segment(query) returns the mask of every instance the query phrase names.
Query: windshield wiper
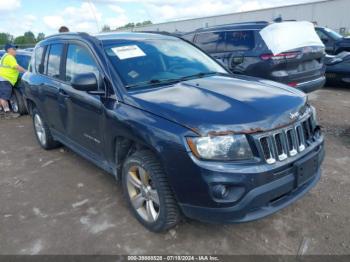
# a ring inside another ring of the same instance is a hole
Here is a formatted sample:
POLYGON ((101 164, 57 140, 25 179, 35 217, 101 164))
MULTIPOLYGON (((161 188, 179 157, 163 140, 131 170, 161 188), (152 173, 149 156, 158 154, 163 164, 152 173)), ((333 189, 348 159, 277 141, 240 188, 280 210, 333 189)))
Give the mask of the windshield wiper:
POLYGON ((178 83, 179 82, 185 81, 191 79, 202 78, 207 76, 216 75, 228 76, 230 75, 226 73, 214 72, 202 72, 196 74, 179 78, 171 79, 150 79, 152 80, 137 83, 128 85, 125 87, 128 89, 138 87, 148 86, 146 85, 154 86, 162 84, 178 83))
POLYGON ((200 72, 202 73, 198 73, 193 75, 182 77, 181 80, 182 81, 186 80, 191 79, 201 78, 214 75, 227 76, 228 76, 230 75, 226 73, 214 72, 200 72))
POLYGON ((128 89, 136 87, 146 86, 149 85, 153 86, 154 85, 164 84, 175 83, 182 81, 181 79, 150 79, 152 80, 137 83, 128 85, 125 87, 128 89))

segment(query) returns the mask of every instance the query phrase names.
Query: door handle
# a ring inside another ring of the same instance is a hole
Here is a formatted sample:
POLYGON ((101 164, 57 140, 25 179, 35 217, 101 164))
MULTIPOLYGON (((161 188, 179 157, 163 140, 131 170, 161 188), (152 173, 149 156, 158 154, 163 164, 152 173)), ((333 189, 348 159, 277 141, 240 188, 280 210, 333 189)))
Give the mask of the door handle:
POLYGON ((69 98, 70 97, 69 94, 67 94, 64 90, 60 89, 59 92, 60 95, 65 98, 69 98))

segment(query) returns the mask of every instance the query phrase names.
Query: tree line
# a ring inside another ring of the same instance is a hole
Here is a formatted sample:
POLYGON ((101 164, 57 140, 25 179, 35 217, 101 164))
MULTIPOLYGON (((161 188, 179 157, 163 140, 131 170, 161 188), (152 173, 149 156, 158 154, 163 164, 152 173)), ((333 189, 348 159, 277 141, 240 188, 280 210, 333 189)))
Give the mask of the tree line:
MULTIPOLYGON (((114 30, 128 30, 132 29, 136 27, 140 27, 153 24, 152 21, 147 20, 147 21, 140 22, 136 23, 130 23, 126 24, 123 26, 115 28, 114 30)), ((102 32, 106 32, 113 31, 110 26, 106 25, 104 25, 102 29, 102 32)))
POLYGON ((23 34, 23 35, 15 37, 12 35, 8 33, 0 33, 0 46, 2 46, 6 44, 7 43, 13 43, 20 46, 33 46, 38 42, 44 39, 45 38, 45 34, 43 33, 38 33, 36 37, 33 32, 29 31, 28 31, 23 34))
MULTIPOLYGON (((37 43, 45 38, 45 34, 43 33, 38 33, 36 36, 32 31, 28 31, 23 34, 23 35, 15 37, 12 35, 8 33, 2 32, 0 32, 0 47, 2 47, 7 43, 13 43, 21 47, 28 47, 33 46, 37 43)), ((111 27, 107 25, 103 26, 102 31, 103 32, 107 32, 115 30, 129 30, 134 28, 135 27, 139 27, 149 25, 153 24, 152 23, 152 22, 148 20, 146 21, 135 23, 130 23, 126 24, 123 26, 112 29, 111 27)))

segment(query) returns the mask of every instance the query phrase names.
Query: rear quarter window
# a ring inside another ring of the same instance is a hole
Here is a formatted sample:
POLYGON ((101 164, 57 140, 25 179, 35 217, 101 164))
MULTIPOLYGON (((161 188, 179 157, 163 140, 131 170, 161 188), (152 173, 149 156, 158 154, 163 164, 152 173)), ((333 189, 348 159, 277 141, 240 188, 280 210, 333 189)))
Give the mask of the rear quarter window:
POLYGON ((252 30, 248 31, 230 31, 226 32, 226 50, 229 51, 247 51, 253 49, 255 46, 255 39, 254 32, 255 31, 252 30))

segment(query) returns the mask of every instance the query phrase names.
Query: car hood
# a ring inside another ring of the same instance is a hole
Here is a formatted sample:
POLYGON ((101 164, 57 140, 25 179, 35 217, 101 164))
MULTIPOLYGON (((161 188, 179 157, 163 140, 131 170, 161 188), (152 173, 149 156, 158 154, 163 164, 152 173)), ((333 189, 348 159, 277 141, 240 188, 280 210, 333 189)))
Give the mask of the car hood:
POLYGON ((201 135, 210 134, 214 132, 221 133, 230 132, 243 133, 247 133, 270 130, 289 124, 295 120, 290 116, 304 109, 307 100, 305 94, 289 87, 275 82, 248 77, 232 77, 214 76, 210 77, 186 81, 169 86, 129 92, 124 101, 128 104, 185 126, 201 135))
POLYGON ((338 41, 339 43, 350 44, 350 37, 344 37, 339 40, 338 41))

